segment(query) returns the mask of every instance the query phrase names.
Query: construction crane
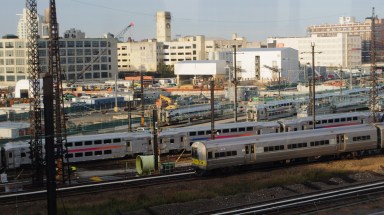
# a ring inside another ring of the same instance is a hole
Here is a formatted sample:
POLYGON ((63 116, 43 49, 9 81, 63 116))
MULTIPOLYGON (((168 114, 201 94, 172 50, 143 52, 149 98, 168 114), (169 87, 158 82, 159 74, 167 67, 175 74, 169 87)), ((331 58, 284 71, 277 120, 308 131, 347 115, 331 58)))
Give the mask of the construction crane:
POLYGON ((134 26, 134 23, 132 22, 120 32, 115 36, 115 38, 122 42, 125 42, 124 37, 125 33, 129 30, 128 29, 134 26))
MULTIPOLYGON (((70 80, 67 82, 67 86, 70 87, 74 84, 78 82, 78 80, 82 78, 85 72, 89 70, 93 65, 94 63, 98 62, 101 56, 107 53, 109 47, 108 46, 102 50, 92 59, 90 63, 81 70, 74 78, 75 79, 70 80)), ((115 36, 114 38, 118 40, 128 31, 128 29, 134 26, 134 24, 132 21, 131 23, 115 36)))

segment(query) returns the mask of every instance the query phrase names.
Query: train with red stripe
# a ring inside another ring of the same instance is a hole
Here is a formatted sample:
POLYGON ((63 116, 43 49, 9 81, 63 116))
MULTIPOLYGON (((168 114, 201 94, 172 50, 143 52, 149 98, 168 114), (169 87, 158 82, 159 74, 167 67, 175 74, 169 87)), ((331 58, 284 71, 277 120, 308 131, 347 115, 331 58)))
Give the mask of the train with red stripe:
MULTIPOLYGON (((70 163, 130 157, 134 157, 137 155, 144 155, 153 154, 153 135, 149 132, 121 132, 115 133, 69 136, 65 144, 67 151, 66 155, 70 163)), ((224 139, 273 133, 281 133, 298 131, 302 130, 313 129, 313 122, 311 117, 306 118, 269 122, 246 122, 219 124, 215 125, 214 133, 216 139, 224 139)), ((159 132, 157 141, 159 148, 161 154, 178 153, 185 151, 190 151, 192 143, 199 141, 205 141, 210 140, 212 131, 210 126, 193 126, 178 128, 174 128, 167 131, 159 132)), ((1 147, 0 160, 0 169, 15 168, 31 164, 28 141, 18 141, 16 142, 9 142, 1 147)), ((350 113, 321 115, 316 118, 316 128, 329 127, 336 127, 361 124, 367 124, 372 122, 369 112, 352 112, 350 113)))

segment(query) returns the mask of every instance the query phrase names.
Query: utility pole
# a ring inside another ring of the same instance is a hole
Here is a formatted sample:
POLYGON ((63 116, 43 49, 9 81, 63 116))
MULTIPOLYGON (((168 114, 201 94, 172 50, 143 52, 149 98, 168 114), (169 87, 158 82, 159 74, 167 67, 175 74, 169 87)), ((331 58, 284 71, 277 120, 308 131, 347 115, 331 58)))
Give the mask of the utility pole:
POLYGON ((143 71, 140 72, 141 89, 141 126, 145 126, 144 110, 144 82, 143 71))
POLYGON ((57 186, 56 181, 55 151, 55 143, 54 114, 53 109, 54 111, 54 106, 53 81, 53 77, 51 74, 47 73, 43 80, 43 90, 44 94, 43 101, 44 105, 45 139, 46 163, 47 187, 47 194, 48 214, 52 215, 56 214, 57 210, 56 197, 57 195, 56 190, 57 186))
POLYGON ((211 82, 210 80, 211 96, 211 100, 210 98, 211 106, 211 139, 214 140, 215 138, 215 126, 214 115, 215 111, 214 104, 214 79, 212 78, 211 82))
POLYGON ((378 93, 377 88, 376 59, 376 44, 375 25, 375 21, 377 17, 375 16, 374 7, 372 8, 371 25, 371 54, 370 58, 371 62, 371 69, 370 76, 371 80, 370 101, 370 109, 373 120, 373 122, 377 122, 378 121, 377 117, 378 109, 378 93))
POLYGON ((343 80, 343 72, 341 64, 340 66, 340 95, 342 95, 343 80))
POLYGON ((236 49, 237 49, 236 45, 233 46, 234 50, 234 77, 233 81, 234 87, 234 122, 237 122, 238 119, 237 114, 237 73, 236 56, 237 52, 236 49))
POLYGON ((153 125, 153 143, 154 161, 154 165, 155 171, 157 174, 158 170, 158 158, 159 154, 158 150, 157 135, 158 128, 157 127, 157 110, 155 109, 153 109, 153 114, 152 112, 153 121, 152 119, 153 125))
POLYGON ((314 52, 315 44, 314 42, 311 42, 311 52, 302 52, 302 54, 305 53, 311 53, 312 55, 312 81, 311 85, 313 86, 309 86, 309 92, 310 106, 310 110, 311 110, 309 115, 312 115, 313 117, 313 129, 317 128, 316 127, 316 122, 315 105, 315 74, 316 76, 315 69, 315 53, 320 54, 323 52, 314 52), (312 92, 311 90, 312 87, 312 92))

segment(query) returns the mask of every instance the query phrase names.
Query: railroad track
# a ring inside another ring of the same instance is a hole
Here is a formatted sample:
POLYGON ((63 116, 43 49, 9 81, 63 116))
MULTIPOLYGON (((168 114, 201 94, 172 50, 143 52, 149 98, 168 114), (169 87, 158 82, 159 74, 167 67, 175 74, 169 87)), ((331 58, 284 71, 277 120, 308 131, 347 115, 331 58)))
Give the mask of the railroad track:
MULTIPOLYGON (((195 180, 196 176, 194 171, 187 171, 189 172, 176 173, 172 174, 162 175, 143 177, 136 177, 120 180, 104 182, 83 184, 73 186, 61 187, 57 189, 57 196, 62 198, 63 197, 84 195, 88 195, 94 193, 118 190, 130 188, 140 188, 162 184, 173 183, 182 181, 195 180)), ((33 191, 15 193, 0 195, 0 205, 7 205, 16 203, 22 203, 38 201, 46 199, 46 190, 31 190, 33 191)))
POLYGON ((365 202, 366 200, 361 197, 383 194, 384 192, 384 181, 375 182, 359 185, 353 185, 328 191, 318 192, 314 194, 304 195, 284 199, 276 201, 269 201, 258 204, 244 205, 224 209, 214 210, 199 213, 199 215, 212 214, 220 215, 233 214, 282 214, 280 213, 295 214, 317 212, 321 210, 336 208, 340 207, 342 201, 351 201, 351 199, 355 199, 351 202, 357 203, 365 202), (337 206, 331 204, 337 201, 337 206))

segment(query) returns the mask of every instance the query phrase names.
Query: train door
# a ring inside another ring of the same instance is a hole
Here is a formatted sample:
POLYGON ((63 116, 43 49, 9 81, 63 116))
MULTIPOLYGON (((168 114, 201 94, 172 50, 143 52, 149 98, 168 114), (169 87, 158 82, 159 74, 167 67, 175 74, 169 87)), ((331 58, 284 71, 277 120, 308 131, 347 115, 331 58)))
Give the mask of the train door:
POLYGON ((8 151, 7 153, 6 151, 7 161, 7 167, 10 168, 16 168, 19 166, 16 166, 17 162, 16 155, 13 151, 8 151))
POLYGON ((125 144, 125 153, 126 155, 131 153, 132 151, 131 142, 130 141, 126 141, 125 144))
POLYGON ((6 167, 5 152, 5 150, 4 149, 0 149, 0 170, 6 167))
POLYGON ((336 137, 336 141, 338 149, 338 151, 345 151, 345 148, 346 146, 344 134, 338 134, 336 137))
POLYGON ((256 159, 256 145, 254 144, 249 144, 245 145, 245 160, 249 162, 254 162, 256 159))

